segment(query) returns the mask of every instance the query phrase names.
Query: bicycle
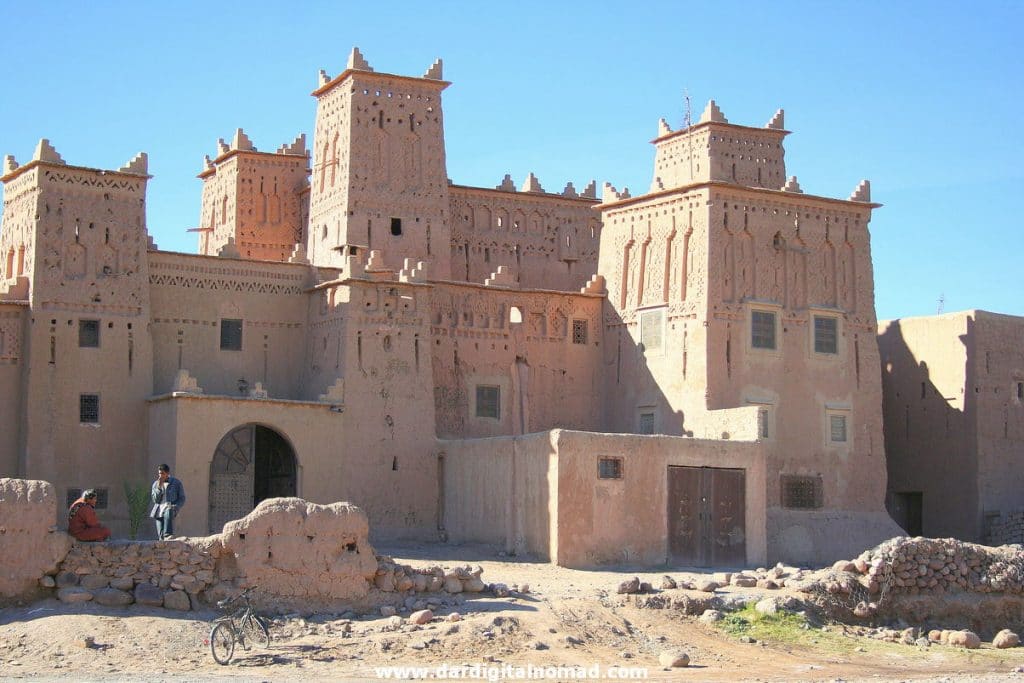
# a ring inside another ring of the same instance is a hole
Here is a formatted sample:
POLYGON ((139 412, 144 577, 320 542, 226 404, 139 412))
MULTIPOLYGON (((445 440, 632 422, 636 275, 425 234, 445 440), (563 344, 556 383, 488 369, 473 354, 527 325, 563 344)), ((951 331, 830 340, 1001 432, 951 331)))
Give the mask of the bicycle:
POLYGON ((255 613, 249 599, 249 595, 257 586, 249 586, 238 595, 217 602, 218 608, 225 609, 239 600, 244 601, 244 606, 234 612, 216 618, 209 637, 209 642, 213 658, 218 664, 227 665, 233 656, 236 642, 247 651, 252 648, 246 641, 267 649, 270 644, 269 628, 265 618, 255 613))

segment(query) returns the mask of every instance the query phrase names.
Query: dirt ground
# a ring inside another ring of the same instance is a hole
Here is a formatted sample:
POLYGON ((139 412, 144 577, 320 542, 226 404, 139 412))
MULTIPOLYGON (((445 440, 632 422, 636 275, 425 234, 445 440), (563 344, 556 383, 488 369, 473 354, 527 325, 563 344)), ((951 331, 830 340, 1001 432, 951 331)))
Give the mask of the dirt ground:
MULTIPOLYGON (((75 680, 173 681, 244 680, 264 681, 379 680, 386 674, 376 667, 428 667, 424 672, 391 670, 391 678, 440 677, 434 667, 469 665, 460 680, 513 680, 527 668, 580 666, 587 674, 606 678, 630 668, 654 681, 753 681, 1024 680, 1024 648, 997 650, 988 645, 972 652, 939 645, 927 648, 882 642, 838 625, 810 629, 799 641, 745 640, 672 609, 639 608, 615 591, 620 582, 635 575, 657 587, 666 573, 635 570, 576 571, 501 555, 490 547, 420 544, 377 549, 413 566, 470 564, 483 566, 485 581, 529 586, 529 592, 499 599, 487 593, 450 596, 436 606, 434 621, 421 627, 374 615, 278 615, 272 623, 270 649, 237 650, 229 666, 214 663, 206 640, 216 611, 181 613, 136 607, 110 608, 91 603, 67 605, 52 599, 30 605, 0 610, 0 678, 50 681, 75 680), (677 647, 690 654, 690 667, 667 670, 658 663, 659 653, 677 647), (458 612, 462 620, 448 621, 451 612, 458 612), (85 636, 93 638, 93 646, 83 646, 85 636)), ((546 670, 549 680, 573 680, 574 670, 546 670)), ((700 578, 696 572, 667 571, 676 580, 700 578)), ((780 593, 729 587, 732 594, 780 593)))

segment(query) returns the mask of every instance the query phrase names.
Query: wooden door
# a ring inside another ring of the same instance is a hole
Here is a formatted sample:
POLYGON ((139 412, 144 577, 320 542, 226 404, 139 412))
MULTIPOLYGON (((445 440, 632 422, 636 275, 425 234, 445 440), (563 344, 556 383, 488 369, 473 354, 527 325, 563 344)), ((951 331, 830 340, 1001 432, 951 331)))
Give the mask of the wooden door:
POLYGON ((669 466, 668 471, 668 502, 669 558, 673 563, 695 566, 739 566, 745 564, 745 472, 739 469, 669 466))

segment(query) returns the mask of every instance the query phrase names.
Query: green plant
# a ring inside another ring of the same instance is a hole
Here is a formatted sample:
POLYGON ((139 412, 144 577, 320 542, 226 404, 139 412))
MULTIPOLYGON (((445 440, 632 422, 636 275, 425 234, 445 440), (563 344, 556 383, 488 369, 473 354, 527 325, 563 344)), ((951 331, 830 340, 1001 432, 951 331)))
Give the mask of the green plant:
POLYGON ((150 504, 150 490, 148 485, 144 483, 133 483, 124 481, 123 488, 128 507, 129 525, 129 537, 133 540, 137 538, 138 532, 143 519, 146 518, 150 504))

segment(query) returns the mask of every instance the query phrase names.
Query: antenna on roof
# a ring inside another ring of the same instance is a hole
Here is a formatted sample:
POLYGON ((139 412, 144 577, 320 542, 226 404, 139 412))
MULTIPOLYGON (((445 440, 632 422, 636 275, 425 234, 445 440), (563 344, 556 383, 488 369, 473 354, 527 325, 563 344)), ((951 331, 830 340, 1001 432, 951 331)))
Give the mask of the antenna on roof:
POLYGON ((944 293, 940 293, 940 296, 938 300, 937 314, 942 314, 944 310, 944 306, 945 300, 944 293))
POLYGON ((692 118, 691 99, 688 92, 688 89, 684 88, 685 113, 684 114, 684 128, 687 132, 688 144, 688 153, 690 169, 690 181, 693 182, 693 159, 692 136, 689 136, 689 131, 692 125, 692 118))

